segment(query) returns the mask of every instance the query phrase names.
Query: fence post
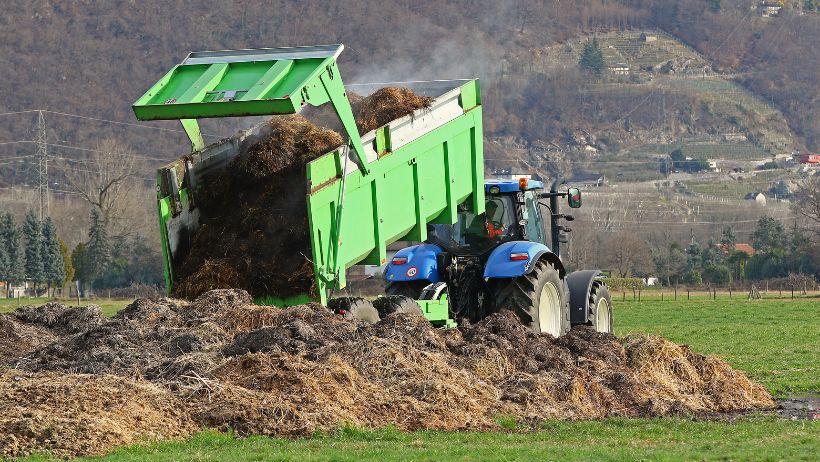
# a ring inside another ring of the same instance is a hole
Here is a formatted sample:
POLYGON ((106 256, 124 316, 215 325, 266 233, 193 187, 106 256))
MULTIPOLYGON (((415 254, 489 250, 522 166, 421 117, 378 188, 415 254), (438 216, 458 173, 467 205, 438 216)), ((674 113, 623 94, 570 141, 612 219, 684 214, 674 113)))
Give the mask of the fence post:
POLYGON ((731 301, 732 297, 732 290, 731 285, 728 290, 729 290, 729 298, 731 301))
POLYGON ((641 299, 641 291, 642 290, 638 289, 638 300, 640 303, 641 299))
POLYGON ((713 300, 716 300, 716 288, 713 288, 713 300))
POLYGON ((625 291, 622 291, 622 301, 625 302, 625 291))
POLYGON ((690 289, 687 288, 687 300, 690 300, 690 289))
POLYGON ((661 300, 663 303, 664 299, 664 294, 662 290, 661 295, 661 300))
POLYGON ((791 291, 791 298, 794 299, 794 289, 792 286, 791 291))
POLYGON ((678 290, 677 283, 674 287, 674 300, 677 301, 677 288, 678 290))

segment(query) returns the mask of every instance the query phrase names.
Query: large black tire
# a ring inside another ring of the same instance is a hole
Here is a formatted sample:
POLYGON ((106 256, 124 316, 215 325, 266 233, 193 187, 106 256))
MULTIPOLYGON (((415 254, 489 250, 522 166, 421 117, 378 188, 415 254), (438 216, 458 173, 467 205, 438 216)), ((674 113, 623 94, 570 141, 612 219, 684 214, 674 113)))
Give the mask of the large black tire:
POLYGON ((385 295, 387 296, 380 297, 373 301, 373 305, 382 319, 393 313, 403 313, 423 316, 423 312, 418 304, 414 299, 400 295, 385 295))
POLYGON ((415 280, 411 281, 397 281, 388 283, 385 289, 385 293, 388 295, 399 295, 411 298, 412 299, 419 299, 421 293, 426 286, 431 283, 427 280, 415 280))
POLYGON ((371 301, 358 297, 342 297, 340 298, 332 299, 328 301, 328 306, 334 313, 343 315, 345 319, 358 319, 374 325, 380 320, 379 313, 371 301))
POLYGON ((496 289, 494 297, 496 309, 508 309, 514 311, 528 328, 536 333, 548 333, 558 338, 570 330, 569 311, 563 282, 560 278, 559 272, 552 264, 545 260, 539 260, 532 271, 525 275, 505 281, 498 281, 506 284, 496 289))
POLYGON ((589 307, 590 311, 589 316, 590 325, 594 327, 597 332, 613 333, 613 314, 611 297, 607 286, 601 281, 595 280, 592 285, 589 297, 589 307))

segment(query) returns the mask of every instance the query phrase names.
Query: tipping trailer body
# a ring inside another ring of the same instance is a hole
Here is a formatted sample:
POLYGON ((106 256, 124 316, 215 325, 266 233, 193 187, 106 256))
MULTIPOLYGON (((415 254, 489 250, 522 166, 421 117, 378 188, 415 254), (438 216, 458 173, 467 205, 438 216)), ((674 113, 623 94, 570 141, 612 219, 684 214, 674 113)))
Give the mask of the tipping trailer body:
MULTIPOLYGON (((442 81, 403 84, 416 92, 433 98, 432 105, 359 136, 335 60, 342 49, 341 45, 315 47, 194 53, 173 69, 132 106, 140 120, 180 119, 191 140, 194 152, 157 170, 158 211, 167 289, 172 290, 177 269, 188 250, 193 235, 205 219, 196 201, 197 191, 209 187, 204 178, 207 173, 226 168, 239 153, 241 141, 260 132, 261 125, 205 147, 196 118, 297 113, 303 105, 332 104, 344 127, 348 143, 306 164, 307 213, 318 302, 326 303, 330 291, 346 287, 345 270, 356 264, 386 264, 386 245, 399 240, 425 241, 428 223, 455 224, 458 205, 469 200, 473 210, 482 213, 485 205, 482 136, 482 110, 478 80, 442 81)), ((273 294, 253 294, 258 302, 286 306, 310 301, 308 294, 282 299, 273 294)), ((447 318, 446 301, 421 303, 428 316, 447 318)), ((379 86, 358 85, 351 90, 366 95, 379 86)))

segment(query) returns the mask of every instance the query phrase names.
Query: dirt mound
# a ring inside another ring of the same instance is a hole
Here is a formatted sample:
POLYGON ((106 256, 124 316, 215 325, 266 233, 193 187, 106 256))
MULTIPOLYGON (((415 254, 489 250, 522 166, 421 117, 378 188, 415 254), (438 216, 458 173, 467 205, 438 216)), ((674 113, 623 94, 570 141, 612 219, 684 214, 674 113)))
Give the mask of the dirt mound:
POLYGON ((61 457, 70 457, 78 455, 101 455, 118 446, 151 441, 184 438, 199 428, 191 419, 188 412, 179 400, 167 391, 152 384, 130 381, 116 376, 70 375, 51 373, 29 373, 17 370, 7 370, 0 373, 0 457, 18 457, 45 451, 61 457))
POLYGON ((655 416, 771 408, 774 404, 767 391, 719 359, 700 355, 683 346, 650 335, 621 339, 580 326, 558 339, 529 332, 511 312, 499 312, 478 323, 455 329, 437 329, 421 316, 394 314, 373 325, 343 318, 314 303, 285 309, 253 305, 246 291, 210 291, 193 302, 139 299, 110 320, 79 334, 60 333, 55 342, 29 353, 19 368, 43 374, 89 372, 99 377, 121 376, 125 385, 146 379, 180 399, 191 419, 199 426, 235 430, 238 434, 307 435, 317 430, 334 431, 346 423, 371 428, 393 426, 406 430, 432 429, 459 430, 496 428, 499 414, 533 424, 548 419, 577 419, 613 416, 655 416))
POLYGON ((103 320, 101 309, 96 305, 72 308, 55 302, 50 302, 40 306, 25 306, 14 311, 13 316, 25 323, 41 326, 62 334, 70 334, 82 332, 102 324, 103 320))
POLYGON ((39 347, 47 344, 55 340, 56 336, 47 329, 40 326, 24 324, 12 315, 0 315, 0 364, 12 362, 24 356, 39 347))
POLYGON ((13 360, 24 361, 27 354, 38 348, 49 344, 61 335, 73 334, 86 331, 103 323, 103 318, 100 308, 95 305, 77 308, 70 308, 57 303, 51 302, 41 306, 27 306, 21 307, 9 314, 0 314, 0 364, 6 363, 13 360))
MULTIPOLYGON (((301 115, 272 117, 258 135, 245 139, 240 147, 240 154, 226 169, 205 176, 202 180, 203 187, 194 196, 205 218, 193 237, 190 250, 180 263, 173 290, 176 297, 191 299, 211 289, 241 288, 256 296, 273 296, 282 298, 315 292, 306 206, 306 164, 344 143, 343 137, 333 130, 316 126, 301 115)), ((354 102, 354 114, 357 118, 360 132, 364 133, 421 108, 430 107, 430 98, 415 95, 409 89, 388 87, 380 90, 368 97, 354 102)))

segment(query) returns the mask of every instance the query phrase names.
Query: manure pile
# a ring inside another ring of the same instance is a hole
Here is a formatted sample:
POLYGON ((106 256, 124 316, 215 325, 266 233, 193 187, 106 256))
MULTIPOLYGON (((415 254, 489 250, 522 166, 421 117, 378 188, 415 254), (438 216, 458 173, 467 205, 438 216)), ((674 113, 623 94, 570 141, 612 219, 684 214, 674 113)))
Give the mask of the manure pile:
MULTIPOLYGON (((208 290, 219 288, 242 288, 256 296, 275 296, 283 298, 308 293, 315 295, 306 202, 307 191, 305 164, 335 149, 345 141, 341 135, 332 129, 319 127, 301 115, 272 117, 259 135, 245 139, 240 147, 240 154, 225 170, 203 177, 203 187, 195 195, 196 204, 202 209, 203 223, 193 236, 190 250, 179 264, 173 291, 176 297, 192 299, 208 290)), ((386 87, 365 98, 350 95, 359 132, 363 134, 422 108, 429 107, 432 99, 417 95, 405 88, 386 87)), ((331 109, 323 107, 313 111, 316 117, 335 129, 339 129, 338 118, 328 116, 331 109)))
POLYGON ((43 342, 21 343, 13 359, 7 347, 3 357, 9 369, 0 374, 0 458, 47 450, 61 456, 100 454, 125 443, 184 437, 201 428, 232 429, 239 435, 306 436, 317 430, 332 432, 347 423, 369 429, 393 425, 400 429, 476 430, 497 428, 498 416, 511 416, 530 425, 546 419, 586 419, 613 416, 657 416, 772 408, 774 404, 768 392, 718 358, 704 356, 656 336, 639 336, 621 339, 580 326, 561 338, 529 333, 512 313, 502 311, 476 324, 453 329, 435 329, 422 317, 396 314, 372 325, 338 317, 316 303, 283 309, 253 305, 249 294, 241 290, 214 290, 192 301, 139 299, 111 319, 103 319, 93 307, 72 310, 53 304, 0 316, 3 332, 23 337, 33 331, 44 333, 43 342))

